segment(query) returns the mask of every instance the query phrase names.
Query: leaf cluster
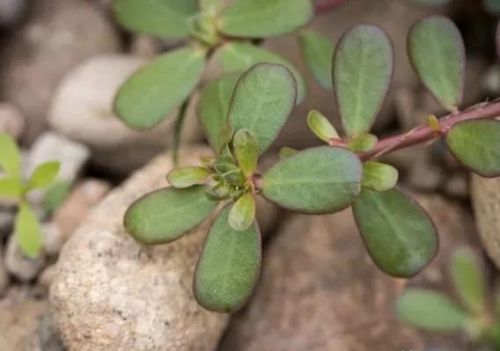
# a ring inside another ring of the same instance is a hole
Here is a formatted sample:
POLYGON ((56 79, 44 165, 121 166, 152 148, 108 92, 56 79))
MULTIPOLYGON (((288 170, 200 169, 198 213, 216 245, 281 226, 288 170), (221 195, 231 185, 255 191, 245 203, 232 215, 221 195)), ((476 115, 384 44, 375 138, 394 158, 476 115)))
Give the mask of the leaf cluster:
POLYGON ((23 179, 20 152, 15 142, 11 136, 1 132, 0 137, 0 198, 6 199, 17 203, 19 208, 15 220, 15 234, 19 246, 25 255, 31 258, 36 258, 39 254, 42 247, 42 236, 38 216, 27 200, 27 195, 32 191, 49 188, 55 181, 59 171, 60 165, 58 161, 50 161, 38 165, 27 179, 23 179))

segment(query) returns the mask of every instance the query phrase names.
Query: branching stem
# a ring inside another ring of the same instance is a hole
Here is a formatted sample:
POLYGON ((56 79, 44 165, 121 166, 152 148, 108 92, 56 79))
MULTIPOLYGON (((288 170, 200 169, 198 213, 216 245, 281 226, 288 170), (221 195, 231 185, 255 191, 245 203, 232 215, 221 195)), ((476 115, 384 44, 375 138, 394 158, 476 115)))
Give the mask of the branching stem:
POLYGON ((381 139, 372 151, 358 154, 362 160, 368 160, 378 158, 392 151, 435 140, 446 134, 447 131, 455 124, 466 120, 489 119, 500 116, 500 101, 476 105, 464 111, 449 114, 439 120, 440 131, 437 131, 428 124, 422 124, 404 133, 381 139))

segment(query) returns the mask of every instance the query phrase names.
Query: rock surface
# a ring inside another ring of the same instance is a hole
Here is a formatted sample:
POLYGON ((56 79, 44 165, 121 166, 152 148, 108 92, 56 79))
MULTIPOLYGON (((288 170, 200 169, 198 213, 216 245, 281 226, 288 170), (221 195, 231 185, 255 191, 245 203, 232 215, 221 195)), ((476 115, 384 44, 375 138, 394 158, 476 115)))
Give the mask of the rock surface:
POLYGON ((27 6, 26 0, 2 0, 0 3, 0 27, 10 27, 16 24, 22 18, 25 13, 27 6))
POLYGON ((9 283, 9 279, 8 274, 4 266, 3 257, 2 258, 2 254, 0 251, 0 295, 1 297, 4 293, 9 283))
POLYGON ((500 182, 500 178, 484 178, 477 175, 472 175, 472 196, 475 215, 479 231, 483 246, 497 267, 500 268, 500 182))
MULTIPOLYGON (((401 324, 394 318, 393 309, 394 300, 402 292, 405 282, 388 277, 375 268, 367 254, 355 227, 349 210, 329 216, 315 217, 295 215, 290 219, 265 252, 262 277, 256 293, 249 307, 233 319, 218 351, 258 351, 262 350, 285 351, 304 351, 342 350, 357 351, 386 350, 429 350, 456 351, 473 350, 458 336, 445 339, 427 336, 401 324)), ((438 257, 427 269, 409 284, 445 286, 443 271, 453 247, 474 241, 472 219, 459 207, 450 204, 437 197, 419 197, 420 201, 432 214, 440 233, 442 244, 438 257)))
POLYGON ((33 8, 29 19, 22 29, 16 32, 8 46, 7 56, 3 65, 2 84, 3 92, 7 100, 17 105, 28 120, 26 140, 31 141, 45 128, 46 113, 58 83, 69 70, 88 58, 97 54, 113 52, 117 51, 119 46, 118 38, 110 21, 100 12, 86 1, 74 0, 39 0, 33 2, 33 8))
POLYGON ((6 133, 17 139, 22 135, 25 125, 24 118, 18 109, 13 106, 9 104, 4 103, 0 103, 0 133, 6 133))
POLYGON ((46 260, 44 254, 42 253, 35 259, 27 258, 22 252, 17 243, 15 235, 13 233, 8 240, 5 256, 5 266, 9 273, 22 281, 28 282, 36 277, 39 272, 43 269, 46 260))
MULTIPOLYGON (((192 295, 192 273, 208 226, 208 222, 174 243, 153 247, 146 247, 135 241, 125 233, 122 224, 123 214, 130 203, 147 192, 166 185, 164 176, 172 166, 170 155, 165 155, 155 160, 135 175, 121 187, 114 191, 94 210, 85 223, 73 235, 61 252, 55 279, 49 291, 54 320, 68 349, 81 351, 120 350, 143 350, 210 351, 214 349, 227 323, 228 316, 205 311, 197 304, 192 295)), ((181 160, 188 164, 196 164, 198 155, 208 153, 205 149, 185 149, 181 160)))

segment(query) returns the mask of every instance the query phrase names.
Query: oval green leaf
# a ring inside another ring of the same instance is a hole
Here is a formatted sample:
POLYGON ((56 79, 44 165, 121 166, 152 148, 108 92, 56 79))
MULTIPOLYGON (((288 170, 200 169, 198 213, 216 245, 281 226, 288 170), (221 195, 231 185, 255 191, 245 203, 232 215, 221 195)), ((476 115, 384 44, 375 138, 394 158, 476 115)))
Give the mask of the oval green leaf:
POLYGON ((231 228, 228 222, 230 207, 226 206, 214 223, 208 235, 196 269, 194 283, 194 294, 197 301, 205 308, 212 311, 229 313, 234 312, 243 307, 251 295, 260 274, 261 262, 261 239, 258 227, 255 222, 247 229, 243 231, 237 231, 231 228))
POLYGON ((222 46, 216 53, 216 58, 220 63, 225 72, 242 72, 247 70, 256 64, 264 62, 269 63, 274 63, 283 65, 290 69, 296 79, 297 85, 297 104, 303 101, 306 95, 306 84, 299 70, 285 59, 275 53, 248 43, 229 43, 222 46))
POLYGON ((63 203, 67 197, 72 187, 72 183, 68 181, 61 180, 54 183, 49 187, 44 195, 42 203, 43 208, 46 213, 50 215, 60 207, 63 203))
POLYGON ((480 315, 485 312, 487 307, 486 302, 486 285, 485 278, 479 257, 469 248, 459 248, 453 252, 450 268, 450 275, 456 292, 465 307, 474 315, 480 315))
POLYGON ((359 193, 362 173, 362 164, 356 155, 346 149, 324 146, 304 150, 278 162, 263 175, 261 189, 263 196, 283 207, 296 211, 314 214, 318 214, 335 212, 350 206, 359 193))
POLYGON ((24 189, 24 185, 21 179, 17 177, 8 177, 4 178, 0 178, 0 198, 5 198, 12 199, 16 200, 21 198, 23 194, 24 189))
POLYGON ((460 33, 454 23, 447 18, 440 16, 432 16, 421 20, 414 25, 410 32, 408 45, 410 58, 414 66, 417 73, 424 84, 435 97, 443 107, 449 110, 454 110, 462 102, 465 77, 465 51, 463 42, 460 33))
POLYGON ((327 118, 322 114, 319 111, 313 110, 309 112, 307 119, 308 125, 311 131, 319 138, 327 143, 329 143, 333 139, 338 139, 339 136, 335 128, 327 118))
POLYGON ((456 158, 463 164, 474 172, 485 177, 495 177, 500 176, 500 121, 496 120, 477 120, 475 121, 467 121, 456 124, 450 129, 446 135, 446 142, 449 149, 456 158))
POLYGON ((183 167, 174 169, 167 174, 167 179, 171 186, 175 188, 186 188, 195 185, 204 184, 207 180, 211 174, 207 168, 203 167, 183 167))
POLYGON ((187 37, 189 33, 187 22, 188 17, 196 12, 197 8, 195 0, 113 0, 113 8, 116 20, 124 27, 135 32, 154 35, 161 38, 174 39, 187 37))
POLYGON ((233 5, 226 9, 222 14, 219 21, 218 26, 221 32, 230 36, 241 37, 266 37, 275 36, 291 32, 305 25, 313 17, 313 8, 311 0, 235 0, 233 5))
POLYGON ((60 166, 60 162, 56 161, 52 161, 50 162, 46 162, 37 166, 33 172, 28 182, 26 190, 29 191, 34 189, 38 189, 45 188, 49 186, 53 183, 57 176, 59 172, 60 166))
POLYGON ((203 127, 208 140, 213 149, 219 154, 224 147, 229 143, 232 135, 230 125, 229 127, 227 118, 230 102, 234 88, 240 76, 239 74, 232 73, 226 74, 217 79, 210 82, 203 88, 198 106, 197 115, 203 127))
POLYGON ((183 103, 199 82, 205 63, 204 52, 194 48, 183 48, 159 56, 152 62, 140 69, 127 80, 118 91, 114 104, 115 112, 129 127, 140 130, 147 130, 159 123, 171 113, 173 109, 183 103))
POLYGON ((265 153, 275 139, 285 123, 294 107, 297 95, 296 82, 290 70, 283 65, 267 63, 261 63, 252 67, 241 77, 236 86, 229 108, 229 120, 234 130, 247 129, 257 138, 260 154, 265 153))
POLYGON ((348 143, 347 147, 351 150, 355 152, 367 152, 372 150, 376 145, 378 141, 378 138, 374 135, 369 133, 365 133, 354 137, 349 140, 348 143))
POLYGON ((333 69, 333 77, 334 89, 339 107, 339 111, 346 133, 350 136, 368 132, 373 124, 387 94, 389 88, 393 70, 393 51, 391 42, 386 33, 378 27, 366 25, 357 25, 343 35, 335 51, 333 69))
POLYGON ((332 67, 332 58, 334 51, 334 46, 331 40, 328 38, 311 30, 303 30, 298 37, 300 49, 305 61, 315 78, 322 87, 329 90, 333 89, 333 85, 331 77, 332 67))
POLYGON ((428 290, 412 288, 407 290, 399 299, 397 303, 397 312, 400 319, 417 327, 432 331, 454 331, 462 329, 467 324, 467 315, 455 304, 442 294, 428 290))
POLYGON ((257 140, 253 134, 247 130, 243 129, 238 131, 235 135, 233 140, 233 144, 234 154, 240 168, 244 174, 248 177, 254 174, 256 170, 258 161, 259 153, 257 140))
POLYGON ((217 202, 210 200, 205 192, 207 188, 204 186, 195 186, 185 189, 164 188, 147 194, 132 204, 127 211, 124 218, 124 225, 128 233, 137 240, 143 243, 153 245, 167 243, 179 238, 184 234, 198 225, 206 219, 216 206, 217 202))
POLYGON ((377 191, 386 191, 391 189, 395 187, 397 183, 398 177, 398 171, 393 166, 379 162, 369 161, 364 164, 363 171, 363 176, 362 187, 377 191))
POLYGON ((247 193, 243 195, 235 202, 230 211, 228 221, 231 228, 237 231, 242 231, 247 229, 251 226, 255 219, 256 207, 255 199, 252 193, 247 193))
POLYGON ((433 223, 425 211, 414 201, 396 189, 380 192, 364 189, 354 203, 353 212, 357 225, 367 249, 375 264, 383 271, 395 277, 412 277, 425 267, 436 255, 438 248, 438 236, 433 223))
POLYGON ((19 177, 21 170, 21 165, 20 154, 19 149, 14 139, 8 134, 4 133, 0 133, 0 170, 3 170, 8 175, 12 177, 19 177))
POLYGON ((18 245, 24 254, 28 257, 34 259, 38 256, 42 248, 42 236, 39 221, 36 215, 29 205, 23 202, 20 205, 15 221, 15 233, 18 245))

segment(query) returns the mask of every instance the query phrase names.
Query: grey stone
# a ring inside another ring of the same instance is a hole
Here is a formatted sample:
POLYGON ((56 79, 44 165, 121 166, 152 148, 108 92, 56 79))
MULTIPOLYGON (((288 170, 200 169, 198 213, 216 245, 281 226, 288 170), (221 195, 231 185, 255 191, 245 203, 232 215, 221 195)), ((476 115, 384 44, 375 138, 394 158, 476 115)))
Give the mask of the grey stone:
POLYGON ((2 0, 0 3, 0 27, 11 27, 18 23, 25 13, 27 6, 26 0, 2 0))
POLYGON ((45 264, 46 260, 42 251, 36 259, 27 258, 22 252, 17 243, 15 235, 11 235, 8 241, 5 256, 5 266, 8 272, 22 281, 27 282, 34 279, 43 268, 45 264))
POLYGON ((9 104, 4 103, 0 103, 0 133, 6 133, 10 135, 15 139, 19 139, 23 132, 25 124, 24 118, 18 109, 13 106, 9 104))

